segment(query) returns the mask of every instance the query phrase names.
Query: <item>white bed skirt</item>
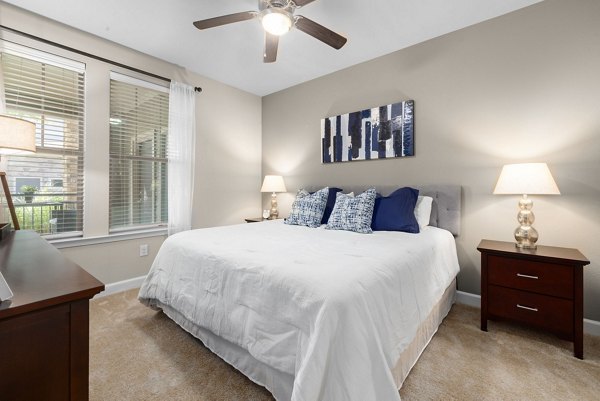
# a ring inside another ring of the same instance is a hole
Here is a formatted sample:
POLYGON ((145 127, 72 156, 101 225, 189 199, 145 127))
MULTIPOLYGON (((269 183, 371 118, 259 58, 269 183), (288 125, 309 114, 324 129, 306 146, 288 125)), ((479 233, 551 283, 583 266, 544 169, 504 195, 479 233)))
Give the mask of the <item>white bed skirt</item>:
MULTIPOLYGON (((282 372, 271 367, 256 359, 244 349, 189 321, 174 309, 157 301, 157 305, 168 316, 185 330, 203 342, 205 346, 254 382, 268 389, 273 395, 277 401, 287 401, 291 399, 294 377, 287 373, 282 372)), ((418 329, 415 336, 406 349, 402 352, 398 361, 393 369, 393 374, 398 390, 430 341, 440 325, 449 312, 454 301, 456 292, 456 280, 453 280, 444 292, 440 300, 433 308, 431 312, 418 329)))
POLYGON ((414 338, 405 350, 401 353, 400 357, 393 370, 394 379, 398 388, 399 389, 424 350, 434 336, 443 320, 448 314, 455 300, 456 294, 456 280, 455 278, 443 294, 441 299, 433 308, 429 315, 419 327, 414 338))

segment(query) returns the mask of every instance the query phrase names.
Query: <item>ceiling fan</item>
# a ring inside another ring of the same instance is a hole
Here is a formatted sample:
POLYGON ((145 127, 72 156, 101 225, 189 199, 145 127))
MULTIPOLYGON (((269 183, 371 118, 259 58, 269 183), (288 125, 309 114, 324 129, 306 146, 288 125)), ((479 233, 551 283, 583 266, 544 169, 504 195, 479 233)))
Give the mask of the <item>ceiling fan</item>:
POLYGON ((228 24, 252 19, 259 18, 265 30, 265 47, 263 57, 264 63, 271 63, 276 61, 278 48, 279 36, 288 32, 293 26, 336 49, 340 49, 347 42, 346 38, 303 16, 299 15, 294 15, 295 10, 315 1, 316 0, 258 0, 259 11, 249 11, 231 14, 197 21, 193 23, 195 27, 201 30, 228 24))

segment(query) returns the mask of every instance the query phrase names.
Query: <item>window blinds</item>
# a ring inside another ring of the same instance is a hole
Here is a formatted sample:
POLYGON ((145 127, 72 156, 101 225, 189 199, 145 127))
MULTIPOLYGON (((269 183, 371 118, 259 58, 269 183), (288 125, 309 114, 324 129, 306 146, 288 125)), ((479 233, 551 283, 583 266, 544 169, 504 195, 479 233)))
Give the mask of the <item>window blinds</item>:
POLYGON ((146 226, 166 225, 167 219, 167 138, 169 97, 167 89, 128 77, 112 73, 110 85, 110 160, 109 199, 110 231, 116 231, 134 229, 146 226))
POLYGON ((39 58, 23 56, 4 46, 1 59, 4 79, 7 114, 36 123, 36 154, 7 156, 7 176, 17 215, 22 229, 32 229, 43 235, 78 236, 83 232, 84 185, 84 65, 69 60, 61 67, 59 57, 53 56, 53 63, 45 62, 39 58))

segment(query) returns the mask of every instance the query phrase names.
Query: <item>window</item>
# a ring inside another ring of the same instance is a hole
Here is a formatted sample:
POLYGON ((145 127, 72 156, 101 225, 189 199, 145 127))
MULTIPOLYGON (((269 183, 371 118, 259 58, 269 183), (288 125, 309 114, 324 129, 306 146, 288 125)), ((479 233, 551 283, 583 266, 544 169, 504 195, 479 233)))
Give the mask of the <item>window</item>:
POLYGON ((7 114, 36 123, 36 153, 31 155, 7 155, 7 176, 17 215, 22 229, 32 229, 43 235, 59 234, 63 236, 81 236, 83 231, 84 149, 84 64, 17 45, 1 40, 2 64, 5 89, 7 114))
POLYGON ((110 96, 110 135, 109 224, 111 232, 147 227, 167 224, 167 138, 169 97, 167 88, 156 85, 119 74, 111 73, 110 96))

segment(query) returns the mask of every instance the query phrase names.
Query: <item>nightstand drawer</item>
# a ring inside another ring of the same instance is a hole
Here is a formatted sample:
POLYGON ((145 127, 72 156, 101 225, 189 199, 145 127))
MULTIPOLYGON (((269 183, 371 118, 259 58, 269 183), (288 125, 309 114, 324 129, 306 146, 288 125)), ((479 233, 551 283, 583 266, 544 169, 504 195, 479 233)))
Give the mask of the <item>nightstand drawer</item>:
POLYGON ((573 271, 571 267, 557 264, 547 263, 503 257, 492 255, 487 255, 488 273, 488 283, 518 289, 569 299, 573 299, 573 271))
POLYGON ((489 299, 488 310, 490 314, 499 317, 513 320, 543 328, 568 337, 571 334, 573 325, 573 302, 568 300, 511 289, 493 285, 489 285, 489 299))

